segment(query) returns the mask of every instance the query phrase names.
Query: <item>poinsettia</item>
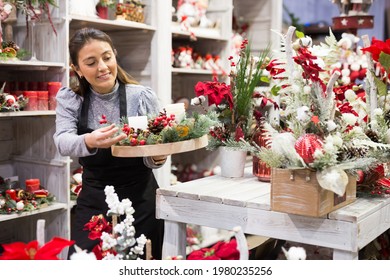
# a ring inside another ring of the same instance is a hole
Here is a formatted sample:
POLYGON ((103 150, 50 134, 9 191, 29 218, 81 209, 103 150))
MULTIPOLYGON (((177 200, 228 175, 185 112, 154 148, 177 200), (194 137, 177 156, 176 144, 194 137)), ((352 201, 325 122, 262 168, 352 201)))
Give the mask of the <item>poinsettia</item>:
POLYGON ((100 239, 103 232, 111 232, 112 230, 112 226, 106 220, 102 214, 98 215, 93 215, 89 222, 84 225, 84 230, 88 230, 90 232, 88 236, 91 240, 100 239))
POLYGON ((216 242, 216 244, 209 248, 204 248, 197 250, 190 253, 187 258, 189 260, 239 260, 240 254, 237 248, 237 242, 235 238, 234 238, 227 242, 222 241, 216 242))
POLYGON ((207 96, 209 105, 213 105, 215 104, 216 106, 220 105, 223 101, 227 101, 227 105, 228 104, 230 109, 233 108, 233 97, 230 90, 230 86, 223 82, 219 82, 215 76, 214 80, 210 82, 198 82, 195 86, 195 90, 196 96, 207 96))
POLYGON ((74 244, 76 242, 57 237, 55 237, 41 247, 40 247, 37 240, 32 241, 26 244, 22 242, 16 242, 9 244, 2 244, 4 251, 0 257, 0 260, 59 260, 57 255, 65 248, 74 244))

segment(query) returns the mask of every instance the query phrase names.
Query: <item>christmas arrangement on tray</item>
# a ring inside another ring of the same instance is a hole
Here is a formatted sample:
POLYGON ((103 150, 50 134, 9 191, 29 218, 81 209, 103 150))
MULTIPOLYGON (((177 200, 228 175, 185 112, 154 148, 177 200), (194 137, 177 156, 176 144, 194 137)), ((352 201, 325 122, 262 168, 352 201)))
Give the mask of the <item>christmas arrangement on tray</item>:
MULTIPOLYGON (((167 104, 162 111, 156 116, 139 116, 123 118, 118 125, 120 129, 119 133, 125 133, 127 138, 112 146, 112 155, 119 157, 140 157, 149 156, 168 155, 196 150, 207 146, 208 142, 208 135, 209 127, 213 126, 217 121, 216 115, 212 113, 206 114, 201 114, 194 112, 191 117, 186 114, 184 103, 167 104)), ((106 125, 109 123, 104 114, 100 121, 101 125, 106 125)))
POLYGON ((39 209, 45 207, 49 205, 55 201, 55 197, 47 190, 40 184, 40 180, 35 178, 31 179, 26 179, 24 187, 20 186, 19 180, 11 180, 11 178, 5 178, 0 177, 0 214, 7 214, 20 213, 34 210, 39 209))
MULTIPOLYGON (((374 40, 371 47, 355 50, 351 48, 356 38, 350 34, 337 42, 331 31, 324 43, 313 45, 310 37, 295 31, 295 27, 290 27, 285 37, 281 35, 283 48, 266 67, 272 78, 272 93, 279 97, 280 117, 262 122, 262 126, 267 144, 266 148, 257 146, 253 153, 272 168, 271 179, 271 208, 277 211, 314 216, 320 216, 352 202, 356 197, 356 180, 360 181, 362 173, 371 174, 388 162, 390 148, 389 107, 387 96, 388 54, 383 53, 388 51, 387 43, 374 40), (378 65, 380 76, 376 77, 369 66, 364 51, 382 55, 373 56, 377 62, 379 57, 384 59, 378 65), (380 82, 384 85, 379 86, 379 102, 371 103, 374 86, 380 82), (298 39, 293 40, 294 33, 298 39)), ((381 186, 386 189, 390 188, 388 183, 381 186)), ((371 189, 378 187, 371 185, 371 189)))

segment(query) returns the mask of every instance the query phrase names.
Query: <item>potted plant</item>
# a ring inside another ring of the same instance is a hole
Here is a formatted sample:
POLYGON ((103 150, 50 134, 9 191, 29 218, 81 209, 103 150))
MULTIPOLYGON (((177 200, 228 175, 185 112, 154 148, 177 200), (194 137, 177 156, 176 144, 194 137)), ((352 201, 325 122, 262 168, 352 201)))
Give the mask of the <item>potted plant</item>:
MULTIPOLYGON (((198 82, 195 86, 194 90, 197 97, 190 102, 194 105, 204 105, 207 97, 209 108, 204 110, 215 112, 218 116, 219 123, 211 128, 209 134, 211 136, 207 148, 209 150, 215 150, 219 148, 225 152, 234 153, 239 152, 240 156, 237 153, 232 160, 221 159, 221 170, 223 176, 233 177, 239 177, 243 175, 243 167, 237 168, 232 166, 231 162, 245 162, 246 155, 248 150, 244 141, 252 141, 256 121, 253 114, 255 106, 255 98, 261 96, 256 92, 256 88, 260 82, 261 78, 264 74, 266 62, 268 58, 269 50, 261 52, 259 58, 252 55, 248 40, 243 40, 237 63, 233 57, 229 57, 231 69, 230 76, 230 85, 223 82, 219 82, 215 77, 213 81, 198 82), (225 173, 224 164, 228 163, 229 170, 225 173), (236 176, 232 172, 239 171, 236 176)), ((231 157, 232 155, 226 156, 231 157)))
POLYGON ((96 7, 97 13, 100 18, 104 19, 108 19, 109 17, 109 9, 113 10, 117 9, 116 8, 117 1, 113 0, 99 0, 99 1, 96 7))

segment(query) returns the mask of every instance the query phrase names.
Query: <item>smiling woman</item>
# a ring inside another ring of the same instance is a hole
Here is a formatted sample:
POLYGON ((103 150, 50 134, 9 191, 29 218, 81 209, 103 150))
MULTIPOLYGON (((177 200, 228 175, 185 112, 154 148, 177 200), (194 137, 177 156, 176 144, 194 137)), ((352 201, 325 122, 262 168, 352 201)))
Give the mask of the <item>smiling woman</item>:
MULTIPOLYGON (((69 47, 71 66, 75 72, 78 83, 73 88, 62 88, 57 95, 56 122, 56 131, 54 138, 59 153, 64 156, 79 157, 79 162, 83 167, 83 187, 78 197, 75 215, 75 225, 72 229, 72 240, 76 240, 76 245, 84 250, 91 250, 96 244, 96 240, 89 240, 87 231, 83 230, 85 225, 93 215, 107 213, 108 209, 105 200, 104 188, 108 185, 113 185, 120 200, 126 198, 131 200, 136 211, 134 225, 137 229, 137 235, 145 234, 152 242, 152 250, 153 258, 157 259, 161 258, 161 253, 163 230, 163 220, 155 220, 155 192, 158 187, 152 169, 161 167, 166 162, 166 157, 139 157, 124 158, 112 157, 111 146, 127 137, 125 133, 117 133, 118 129, 114 124, 119 123, 121 118, 135 116, 156 115, 159 111, 159 106, 156 95, 150 88, 140 85, 117 64, 116 52, 110 37, 99 29, 85 28, 77 31, 70 40, 69 47), (99 122, 101 115, 105 115, 112 125, 102 127, 99 122)), ((75 251, 70 249, 69 256, 75 251)))

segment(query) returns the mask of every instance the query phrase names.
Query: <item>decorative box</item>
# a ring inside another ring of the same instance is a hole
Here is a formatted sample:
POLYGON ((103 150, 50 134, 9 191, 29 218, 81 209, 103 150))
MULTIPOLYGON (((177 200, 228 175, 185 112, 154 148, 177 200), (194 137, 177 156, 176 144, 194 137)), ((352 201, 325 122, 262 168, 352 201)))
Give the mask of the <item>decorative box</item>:
POLYGON ((151 145, 133 146, 117 146, 115 145, 111 147, 111 151, 113 156, 118 157, 136 157, 157 156, 168 155, 186 152, 199 149, 207 146, 208 142, 208 135, 204 135, 198 138, 182 141, 170 143, 158 144, 151 145))
POLYGON ((285 169, 273 168, 271 174, 271 210, 276 211, 293 214, 316 217, 323 216, 335 210, 351 203, 356 199, 356 178, 350 175, 347 176, 349 178, 345 193, 343 196, 339 196, 333 192, 322 188, 319 184, 316 178, 316 172, 308 169, 285 169))

